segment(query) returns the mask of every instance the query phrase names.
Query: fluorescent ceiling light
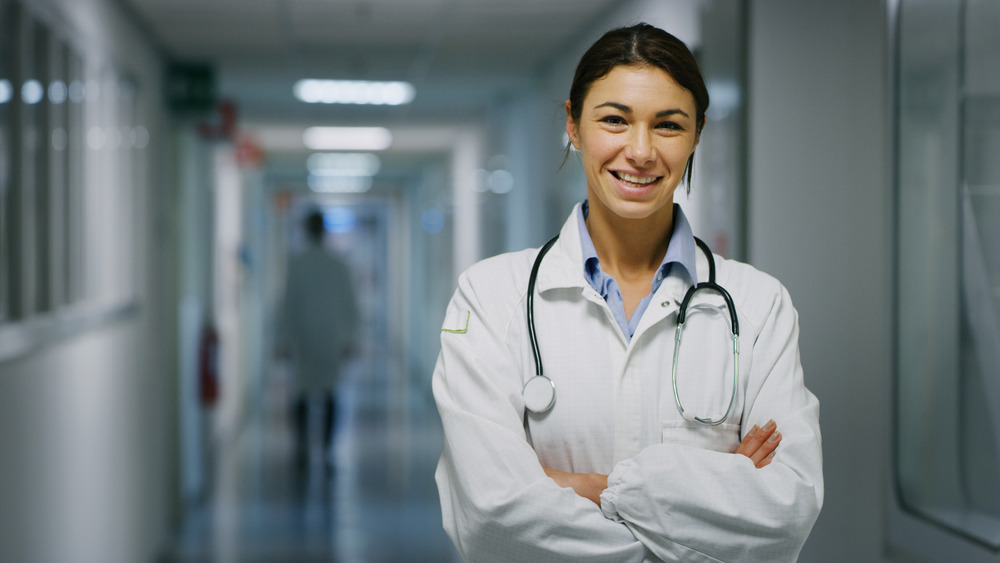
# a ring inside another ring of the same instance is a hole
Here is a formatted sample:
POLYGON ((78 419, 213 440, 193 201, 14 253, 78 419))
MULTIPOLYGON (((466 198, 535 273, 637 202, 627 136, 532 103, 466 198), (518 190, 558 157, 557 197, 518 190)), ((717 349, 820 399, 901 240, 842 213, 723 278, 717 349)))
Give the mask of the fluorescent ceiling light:
POLYGON ((380 159, 372 153, 314 153, 307 160, 307 168, 311 174, 321 176, 373 176, 379 171, 381 164, 380 159))
POLYGON ((382 82, 372 81, 323 80, 317 79, 303 79, 295 83, 293 91, 296 98, 307 103, 344 104, 383 105, 400 105, 409 103, 415 98, 415 89, 409 82, 393 81, 382 82))
POLYGON ((317 151, 332 151, 336 150, 359 151, 373 151, 384 150, 390 147, 392 143, 392 134, 388 129, 377 127, 310 127, 303 133, 303 142, 309 149, 317 151))
POLYGON ((372 177, 350 176, 325 176, 309 175, 307 180, 309 188, 313 191, 319 193, 361 193, 366 192, 372 187, 372 177))

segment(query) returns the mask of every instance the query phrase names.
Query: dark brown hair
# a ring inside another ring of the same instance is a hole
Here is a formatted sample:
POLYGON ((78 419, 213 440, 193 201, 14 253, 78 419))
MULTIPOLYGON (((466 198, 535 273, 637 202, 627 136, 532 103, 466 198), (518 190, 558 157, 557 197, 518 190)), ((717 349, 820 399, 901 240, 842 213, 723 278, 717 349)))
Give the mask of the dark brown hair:
MULTIPOLYGON (((569 95, 571 118, 579 124, 584 100, 594 82, 602 78, 619 66, 651 66, 661 69, 671 76, 680 86, 692 93, 696 108, 696 134, 700 136, 709 102, 708 91, 694 56, 683 42, 670 33, 646 23, 641 23, 631 26, 614 29, 606 33, 585 52, 577 66, 569 95)), ((694 153, 686 165, 686 180, 690 190, 694 153)))

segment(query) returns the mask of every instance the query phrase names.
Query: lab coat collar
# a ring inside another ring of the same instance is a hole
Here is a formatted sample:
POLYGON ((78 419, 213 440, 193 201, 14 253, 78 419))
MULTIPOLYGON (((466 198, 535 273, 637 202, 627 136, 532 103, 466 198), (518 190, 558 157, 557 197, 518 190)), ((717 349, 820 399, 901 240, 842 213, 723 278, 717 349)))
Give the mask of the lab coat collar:
MULTIPOLYGON (((543 260, 538 273, 536 288, 540 294, 553 289, 577 288, 585 292, 590 287, 584 275, 583 259, 577 215, 581 204, 578 203, 560 230, 559 239, 543 260)), ((682 269, 677 269, 668 276, 656 291, 632 339, 633 344, 650 327, 676 312, 686 292, 694 283, 682 269)), ((700 249, 695 252, 697 280, 703 281, 707 280, 709 271, 707 258, 700 249)), ((702 297, 710 302, 720 301, 717 305, 724 303, 721 298, 710 293, 702 297)), ((595 300, 599 300, 600 296, 595 291, 593 296, 595 300)))
MULTIPOLYGON (((550 289, 579 287, 585 288, 590 286, 585 277, 580 234, 577 219, 582 203, 577 203, 560 230, 559 239, 547 255, 540 266, 536 286, 540 293, 550 289)), ((675 271, 665 280, 654 296, 665 291, 671 295, 679 292, 678 303, 692 283, 683 269, 671 269, 675 271), (680 276, 676 270, 680 270, 680 276)), ((701 250, 694 250, 698 279, 707 280, 708 273, 707 260, 701 250)))
POLYGON ((538 274, 536 285, 537 290, 541 293, 551 289, 578 287, 582 289, 590 286, 584 276, 584 270, 580 236, 576 219, 581 204, 577 203, 560 231, 558 240, 542 261, 538 274))

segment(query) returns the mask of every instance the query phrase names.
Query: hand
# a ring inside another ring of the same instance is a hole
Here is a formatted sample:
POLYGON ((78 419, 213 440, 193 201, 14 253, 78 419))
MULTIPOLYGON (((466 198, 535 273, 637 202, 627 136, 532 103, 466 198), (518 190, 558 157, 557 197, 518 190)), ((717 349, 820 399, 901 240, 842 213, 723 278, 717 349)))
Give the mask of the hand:
POLYGON ((551 478, 561 487, 568 488, 572 488, 576 494, 591 501, 600 506, 600 495, 607 487, 607 475, 595 473, 577 474, 579 473, 570 473, 544 468, 546 475, 551 478))
POLYGON ((770 463, 776 453, 776 449, 781 439, 781 433, 776 431, 776 423, 772 419, 762 428, 753 426, 733 453, 744 455, 752 460, 757 468, 765 467, 770 463))

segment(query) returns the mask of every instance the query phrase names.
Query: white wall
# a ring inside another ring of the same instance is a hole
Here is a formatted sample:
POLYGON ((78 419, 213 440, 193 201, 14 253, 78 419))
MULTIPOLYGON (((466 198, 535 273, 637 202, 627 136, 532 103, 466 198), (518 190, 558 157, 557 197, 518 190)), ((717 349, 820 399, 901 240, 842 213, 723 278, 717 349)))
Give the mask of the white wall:
POLYGON ((890 150, 887 107, 888 82, 886 21, 883 2, 876 0, 760 0, 750 3, 748 163, 749 167, 749 262, 779 278, 788 288, 800 314, 802 360, 808 385, 820 399, 826 491, 825 506, 802 553, 801 561, 882 561, 885 503, 890 493, 886 473, 889 456, 891 324, 890 311, 890 150))
MULTIPOLYGON (((152 134, 146 160, 132 164, 139 169, 133 209, 117 208, 117 213, 135 216, 109 217, 110 209, 98 209, 88 221, 134 221, 136 232, 128 247, 134 253, 137 299, 131 308, 110 310, 111 316, 83 317, 98 322, 67 335, 54 337, 16 357, 0 359, 0 538, 0 561, 63 562, 150 561, 166 539, 175 510, 175 390, 172 362, 176 350, 169 297, 171 260, 167 199, 156 180, 164 171, 158 162, 167 160, 159 134, 162 114, 160 70, 163 64, 133 23, 121 14, 114 0, 32 0, 24 2, 89 55, 131 73, 141 86, 146 108, 143 120, 152 134)), ((126 248, 119 244, 109 252, 126 248)))

